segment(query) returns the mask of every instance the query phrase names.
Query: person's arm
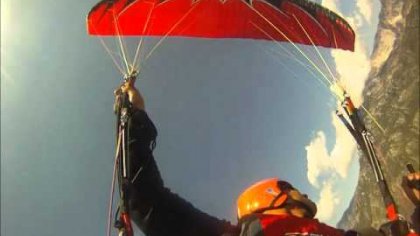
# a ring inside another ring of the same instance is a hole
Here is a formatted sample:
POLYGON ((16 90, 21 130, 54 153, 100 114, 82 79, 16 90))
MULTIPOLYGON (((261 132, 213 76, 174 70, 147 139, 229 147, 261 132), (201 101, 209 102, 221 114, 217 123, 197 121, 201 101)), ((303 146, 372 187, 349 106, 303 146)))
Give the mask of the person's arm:
POLYGON ((218 219, 203 212, 194 207, 192 204, 173 193, 169 189, 165 187, 152 153, 154 147, 157 134, 156 128, 144 110, 144 101, 138 90, 134 86, 134 79, 123 84, 120 88, 115 91, 116 99, 123 93, 128 93, 129 99, 132 106, 131 113, 131 118, 129 126, 129 151, 131 184, 129 196, 130 196, 130 215, 134 221, 146 235, 156 236, 164 236, 168 235, 175 236, 206 236, 239 235, 238 228, 223 220, 218 219))
POLYGON ((156 235, 163 236, 168 235, 199 236, 220 236, 226 233, 231 232, 234 236, 237 229, 226 221, 220 220, 201 211, 188 202, 164 187, 163 182, 152 154, 152 150, 157 133, 156 129, 152 122, 144 111, 135 109, 132 117, 132 121, 130 131, 130 143, 129 150, 130 154, 132 175, 135 179, 132 185, 130 201, 130 211, 135 222, 147 235, 156 235))

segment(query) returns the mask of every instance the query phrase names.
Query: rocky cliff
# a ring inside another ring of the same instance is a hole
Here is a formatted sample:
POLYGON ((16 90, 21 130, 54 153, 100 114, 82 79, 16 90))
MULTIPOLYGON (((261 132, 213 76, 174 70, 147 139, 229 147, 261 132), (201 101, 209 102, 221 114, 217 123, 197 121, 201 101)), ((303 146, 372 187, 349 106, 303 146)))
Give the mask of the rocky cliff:
MULTIPOLYGON (((383 170, 401 214, 410 220, 415 207, 404 194, 401 185, 403 175, 407 173, 405 165, 411 162, 417 170, 419 166, 419 1, 415 0, 381 0, 382 6, 378 28, 375 40, 375 47, 371 57, 372 67, 364 91, 364 105, 384 128, 385 132, 380 130, 371 119, 365 118, 367 127, 371 130, 374 136, 383 170)), ((338 227, 348 229, 359 229, 371 226, 377 228, 386 221, 384 204, 370 167, 365 156, 360 157, 360 174, 355 194, 349 207, 338 224, 338 227)))

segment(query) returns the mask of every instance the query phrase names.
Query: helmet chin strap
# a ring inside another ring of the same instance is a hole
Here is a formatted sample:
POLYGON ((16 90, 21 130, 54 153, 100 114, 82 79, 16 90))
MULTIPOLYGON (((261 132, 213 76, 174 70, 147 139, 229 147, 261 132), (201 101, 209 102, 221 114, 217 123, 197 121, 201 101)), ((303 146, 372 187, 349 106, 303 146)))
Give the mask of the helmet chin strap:
POLYGON ((261 209, 257 212, 262 213, 266 211, 274 210, 279 209, 283 209, 290 215, 296 215, 291 211, 294 209, 298 208, 303 209, 303 213, 304 217, 310 218, 314 218, 314 217, 316 213, 316 208, 314 209, 310 207, 310 205, 314 204, 310 202, 310 200, 303 198, 299 200, 293 199, 293 197, 287 192, 281 192, 274 198, 269 207, 261 209), (277 206, 274 204, 281 198, 285 198, 284 200, 280 200, 281 204, 277 206))
POLYGON ((288 199, 290 198, 288 194, 282 191, 281 192, 277 194, 277 196, 273 199, 268 208, 278 208, 285 204, 287 200, 288 199), (276 202, 279 202, 277 201, 281 202, 280 205, 276 206, 276 202))
POLYGON ((315 214, 316 214, 316 210, 312 209, 309 205, 311 203, 307 202, 302 202, 305 201, 310 201, 306 199, 302 199, 302 201, 296 200, 291 198, 292 197, 288 197, 285 203, 281 207, 287 210, 288 213, 291 214, 291 210, 297 208, 303 209, 304 211, 304 216, 310 218, 314 218, 315 214))

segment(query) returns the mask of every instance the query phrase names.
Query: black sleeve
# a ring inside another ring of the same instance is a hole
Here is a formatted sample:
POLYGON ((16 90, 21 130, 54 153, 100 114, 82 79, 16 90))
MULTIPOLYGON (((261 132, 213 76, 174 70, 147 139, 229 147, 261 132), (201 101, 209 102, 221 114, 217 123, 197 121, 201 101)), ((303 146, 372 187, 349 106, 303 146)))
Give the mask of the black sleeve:
POLYGON ((134 110, 131 121, 129 132, 130 139, 129 144, 129 154, 131 162, 131 175, 134 180, 130 189, 130 213, 134 221, 146 235, 155 236, 164 236, 168 235, 175 236, 206 236, 239 235, 238 228, 223 220, 218 219, 199 210, 190 203, 173 193, 165 187, 152 153, 154 147, 157 134, 156 128, 145 112, 141 110, 134 110))

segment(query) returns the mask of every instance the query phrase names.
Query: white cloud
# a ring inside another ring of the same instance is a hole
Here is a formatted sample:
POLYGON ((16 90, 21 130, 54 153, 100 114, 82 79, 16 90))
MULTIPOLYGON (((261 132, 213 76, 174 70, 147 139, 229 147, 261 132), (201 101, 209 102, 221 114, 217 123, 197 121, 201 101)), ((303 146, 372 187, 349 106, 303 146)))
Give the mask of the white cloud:
MULTIPOLYGON (((362 33, 362 28, 373 23, 373 4, 371 0, 361 0, 357 1, 355 10, 349 16, 345 16, 346 21, 350 24, 355 32, 356 37, 355 42, 355 48, 354 52, 339 50, 332 50, 332 56, 336 66, 336 70, 339 75, 340 82, 351 96, 356 106, 359 106, 363 101, 362 94, 366 80, 370 71, 370 56, 367 50, 366 40, 364 40, 364 33, 362 33)), ((339 0, 325 0, 321 3, 326 7, 343 16, 340 9, 339 0)))
POLYGON ((329 182, 324 182, 321 189, 319 201, 317 203, 318 208, 317 217, 320 221, 324 221, 324 222, 329 220, 333 217, 336 212, 335 210, 338 205, 339 205, 341 200, 340 200, 339 196, 333 189, 333 184, 329 182))
POLYGON ((361 46, 356 42, 356 48, 355 52, 341 51, 335 51, 331 53, 337 66, 336 69, 340 76, 340 81, 345 89, 352 97, 353 102, 357 106, 361 105, 363 101, 362 94, 367 76, 370 70, 370 61, 368 57, 365 52, 361 52, 361 46))
POLYGON ((334 112, 332 115, 332 119, 336 134, 336 138, 334 146, 331 152, 329 154, 326 144, 326 135, 321 131, 319 131, 316 136, 305 149, 307 152, 307 164, 308 166, 307 177, 310 183, 315 187, 319 188, 319 182, 321 181, 321 177, 329 178, 336 174, 343 178, 347 177, 353 155, 356 150, 356 145, 353 138, 345 126, 341 122, 334 112))
POLYGON ((326 146, 326 141, 325 134, 321 131, 319 131, 316 136, 306 148, 307 154, 307 161, 308 167, 307 176, 310 183, 314 186, 319 188, 318 178, 323 172, 330 171, 332 167, 326 146))
POLYGON ((373 18, 373 1, 371 0, 358 0, 357 2, 356 0, 356 5, 361 16, 363 16, 364 20, 367 21, 368 24, 372 24, 373 18))
POLYGON ((335 114, 332 114, 332 118, 334 127, 336 131, 336 142, 333 149, 331 153, 331 158, 333 165, 335 171, 343 178, 347 177, 348 171, 351 163, 352 157, 353 157, 357 147, 355 141, 347 129, 335 114))

